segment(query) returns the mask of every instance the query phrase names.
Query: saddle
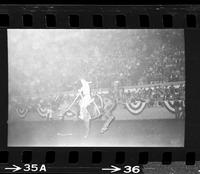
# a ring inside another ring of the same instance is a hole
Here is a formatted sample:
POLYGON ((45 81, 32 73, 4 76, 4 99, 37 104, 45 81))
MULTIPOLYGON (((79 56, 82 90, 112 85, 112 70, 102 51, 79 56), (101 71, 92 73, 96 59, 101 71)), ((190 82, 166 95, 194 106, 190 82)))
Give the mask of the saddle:
POLYGON ((96 112, 94 108, 98 106, 94 106, 96 105, 94 100, 96 99, 92 98, 89 103, 89 104, 86 108, 92 119, 96 117, 96 112), (93 103, 94 103, 94 105, 90 105, 93 103))

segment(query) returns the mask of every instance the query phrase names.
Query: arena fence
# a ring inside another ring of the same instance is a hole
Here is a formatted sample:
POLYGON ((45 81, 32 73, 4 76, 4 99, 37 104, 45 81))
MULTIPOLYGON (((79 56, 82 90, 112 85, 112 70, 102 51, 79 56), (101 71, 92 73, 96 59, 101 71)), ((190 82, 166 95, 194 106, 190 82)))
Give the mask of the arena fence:
MULTIPOLYGON (((134 86, 126 86, 120 87, 123 91, 117 98, 113 98, 113 95, 111 94, 109 89, 93 89, 93 96, 95 99, 96 105, 102 110, 107 110, 107 108, 115 108, 111 112, 117 107, 109 107, 115 105, 122 104, 131 114, 139 116, 147 107, 155 107, 155 105, 159 105, 165 108, 170 112, 176 115, 176 118, 184 118, 185 112, 185 96, 181 96, 181 98, 175 99, 174 96, 170 96, 171 98, 165 98, 157 100, 154 99, 153 104, 151 99, 147 98, 137 98, 131 93, 138 93, 142 90, 147 90, 150 88, 153 90, 161 87, 164 88, 170 88, 172 85, 174 89, 178 89, 185 86, 185 81, 179 82, 173 82, 157 84, 142 85, 134 86)), ((63 112, 72 102, 76 94, 74 91, 65 92, 53 94, 49 94, 34 96, 11 96, 9 103, 9 116, 11 113, 18 116, 18 118, 23 119, 31 115, 34 115, 29 113, 36 113, 43 119, 61 119, 62 116, 58 113, 65 113, 66 118, 71 118, 77 116, 79 111, 77 102, 75 105, 77 105, 63 112)))

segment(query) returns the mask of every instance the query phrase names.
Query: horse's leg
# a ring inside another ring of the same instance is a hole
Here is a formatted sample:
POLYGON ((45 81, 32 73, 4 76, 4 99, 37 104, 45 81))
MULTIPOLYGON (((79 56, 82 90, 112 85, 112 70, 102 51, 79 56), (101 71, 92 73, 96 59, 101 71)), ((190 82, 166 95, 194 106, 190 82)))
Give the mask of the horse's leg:
POLYGON ((98 107, 95 102, 93 102, 95 107, 96 114, 99 116, 101 115, 101 113, 98 107))
POLYGON ((79 108, 81 109, 80 112, 80 117, 78 118, 81 118, 83 120, 86 131, 84 137, 85 138, 87 138, 89 134, 90 128, 90 115, 86 108, 79 108))
POLYGON ((90 120, 88 119, 89 120, 84 120, 84 123, 86 130, 84 137, 85 138, 87 138, 89 134, 90 130, 90 120))
POLYGON ((107 119, 104 124, 100 132, 101 133, 103 133, 108 130, 108 128, 111 123, 114 119, 115 117, 111 114, 105 116, 107 116, 107 119))
POLYGON ((101 133, 103 133, 108 130, 108 128, 113 120, 115 119, 115 116, 112 115, 113 111, 116 109, 117 105, 117 104, 116 100, 113 100, 114 103, 113 103, 111 108, 107 110, 108 111, 104 114, 107 118, 107 119, 104 124, 100 132, 101 133))
POLYGON ((92 120, 94 120, 101 117, 102 115, 98 107, 95 102, 93 102, 94 106, 94 115, 93 113, 94 117, 93 115, 92 120))

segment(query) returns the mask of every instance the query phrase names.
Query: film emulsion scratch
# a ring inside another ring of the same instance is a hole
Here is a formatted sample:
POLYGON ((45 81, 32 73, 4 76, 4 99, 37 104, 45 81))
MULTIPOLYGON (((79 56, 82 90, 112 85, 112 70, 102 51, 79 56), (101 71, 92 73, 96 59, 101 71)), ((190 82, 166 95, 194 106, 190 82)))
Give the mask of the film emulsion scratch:
POLYGON ((168 174, 183 174, 194 173, 198 173, 200 172, 199 167, 199 162, 198 162, 194 165, 185 165, 185 163, 183 162, 174 162, 169 165, 162 165, 162 163, 156 162, 149 162, 148 164, 143 166, 143 173, 148 174, 161 174, 159 173, 168 174))
POLYGON ((27 29, 8 29, 8 52, 9 94, 8 139, 8 146, 28 147, 69 146, 124 147, 184 147, 185 131, 185 56, 184 29, 77 29, 27 29))

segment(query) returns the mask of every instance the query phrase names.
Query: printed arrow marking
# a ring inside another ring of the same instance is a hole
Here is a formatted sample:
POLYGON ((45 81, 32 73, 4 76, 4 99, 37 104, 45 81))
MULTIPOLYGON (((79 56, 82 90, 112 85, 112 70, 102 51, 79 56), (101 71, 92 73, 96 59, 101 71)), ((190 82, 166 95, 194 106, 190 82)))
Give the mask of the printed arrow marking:
POLYGON ((111 171, 111 173, 113 173, 121 170, 122 169, 113 165, 111 165, 111 168, 102 168, 102 170, 107 171, 111 171))
POLYGON ((11 172, 15 172, 21 170, 22 168, 18 166, 14 165, 11 165, 14 167, 6 168, 4 169, 7 170, 14 170, 11 172))

